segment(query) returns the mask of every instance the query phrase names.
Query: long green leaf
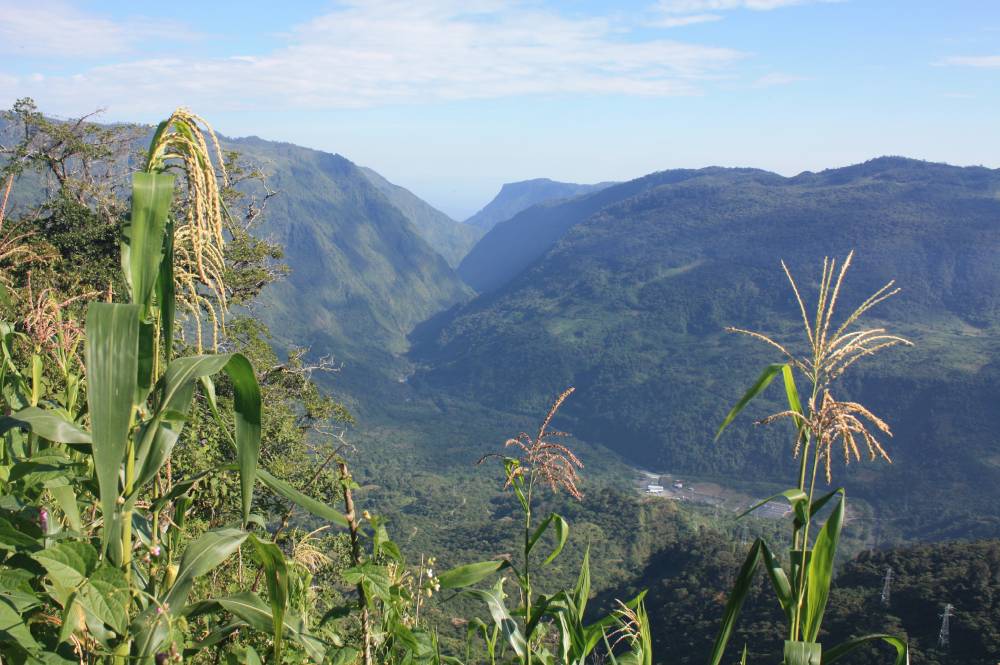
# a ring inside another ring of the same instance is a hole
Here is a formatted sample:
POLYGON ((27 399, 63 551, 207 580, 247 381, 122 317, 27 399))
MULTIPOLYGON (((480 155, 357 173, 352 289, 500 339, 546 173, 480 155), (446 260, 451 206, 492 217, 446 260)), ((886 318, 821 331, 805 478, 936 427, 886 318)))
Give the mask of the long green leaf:
POLYGON ((174 277, 173 271, 174 263, 174 226, 173 221, 168 219, 164 234, 164 250, 158 274, 156 289, 156 295, 160 316, 160 326, 163 354, 168 364, 173 360, 173 344, 175 312, 176 307, 174 277))
POLYGON ((787 365, 783 364, 772 364, 767 366, 755 382, 746 392, 726 416, 718 430, 715 436, 716 442, 720 437, 725 429, 747 405, 751 401, 769 385, 774 378, 787 365))
POLYGON ((233 554, 247 538, 248 534, 242 530, 230 528, 208 531, 188 545, 182 556, 174 583, 164 598, 164 602, 168 604, 173 615, 181 614, 195 579, 211 571, 233 554))
POLYGON ((811 559, 808 565, 807 584, 806 613, 803 636, 806 642, 817 642, 832 582, 834 562, 844 518, 845 499, 843 489, 840 489, 841 499, 824 525, 815 542, 811 559))
POLYGON ((746 559, 739 572, 725 608, 722 622, 711 652, 710 665, 717 665, 721 662, 730 637, 743 603, 750 589, 757 566, 760 560, 764 541, 758 538, 754 543, 746 559))
POLYGON ((258 469, 257 474, 258 479, 277 494, 308 511, 312 514, 344 528, 348 528, 348 522, 343 514, 321 502, 308 496, 297 490, 285 481, 279 479, 262 469, 258 469))
POLYGON ((438 579, 442 588, 449 589, 455 589, 467 587, 477 583, 510 565, 507 560, 493 560, 459 566, 440 574, 438 579))
POLYGON ((275 663, 281 663, 282 641, 284 618, 288 602, 289 588, 288 572, 284 555, 276 544, 262 541, 252 534, 249 539, 254 547, 256 559, 264 570, 268 591, 268 598, 271 608, 273 627, 273 651, 275 663))
POLYGON ((554 527, 556 534, 556 543, 555 547, 548 557, 544 560, 542 565, 546 565, 552 562, 561 552, 567 541, 569 533, 569 527, 567 522, 559 515, 555 513, 551 513, 536 529, 530 538, 527 544, 527 551, 530 552, 543 534, 550 526, 554 527))
POLYGON ((527 648, 527 643, 516 622, 510 614, 504 602, 505 594, 503 590, 504 578, 500 578, 491 590, 467 589, 463 593, 471 595, 485 602, 494 622, 499 629, 504 638, 520 659, 524 659, 527 648))
POLYGON ((91 435, 55 412, 37 407, 27 407, 8 416, 0 418, 0 436, 16 426, 27 429, 41 438, 49 441, 70 444, 92 444, 92 439, 91 435))
MULTIPOLYGON (((192 402, 195 382, 224 370, 231 379, 234 395, 235 437, 230 437, 236 449, 241 481, 241 502, 244 525, 249 517, 261 440, 261 396, 257 379, 249 362, 241 353, 192 356, 178 359, 169 365, 161 381, 162 387, 157 412, 151 422, 147 424, 139 447, 138 460, 140 471, 136 484, 137 488, 153 478, 169 456, 185 423, 171 414, 186 415, 192 402)), ((226 424, 219 414, 213 393, 209 397, 210 406, 223 428, 226 424)))
POLYGON ((736 517, 739 519, 747 515, 777 498, 785 498, 789 503, 796 515, 805 515, 804 506, 808 499, 806 493, 796 488, 792 488, 770 496, 754 505, 736 517))
POLYGON ((874 641, 882 641, 896 648, 897 655, 894 665, 910 665, 910 660, 908 644, 897 637, 885 634, 872 634, 859 637, 840 644, 824 652, 822 659, 822 665, 830 665, 844 656, 867 643, 874 641))
POLYGON ((132 302, 141 306, 143 319, 147 318, 151 310, 153 294, 163 254, 165 229, 174 191, 174 176, 166 173, 137 172, 133 175, 131 213, 130 223, 125 226, 125 238, 127 250, 123 247, 123 260, 127 253, 128 261, 126 274, 132 290, 132 302))
POLYGON ((132 420, 138 373, 139 306, 95 302, 89 306, 87 315, 85 353, 88 382, 88 406, 91 418, 94 462, 98 479, 104 524, 102 535, 102 549, 107 549, 109 538, 120 527, 120 515, 117 504, 119 493, 119 472, 125 456, 132 420))
POLYGON ((770 579, 781 606, 790 622, 792 619, 792 613, 794 605, 794 600, 792 594, 792 589, 785 572, 771 550, 764 541, 761 541, 761 546, 763 557, 763 563, 770 579))
POLYGON ((573 590, 572 596, 572 600, 577 612, 577 618, 581 623, 583 620, 591 589, 591 581, 589 561, 589 544, 585 551, 578 578, 573 590))

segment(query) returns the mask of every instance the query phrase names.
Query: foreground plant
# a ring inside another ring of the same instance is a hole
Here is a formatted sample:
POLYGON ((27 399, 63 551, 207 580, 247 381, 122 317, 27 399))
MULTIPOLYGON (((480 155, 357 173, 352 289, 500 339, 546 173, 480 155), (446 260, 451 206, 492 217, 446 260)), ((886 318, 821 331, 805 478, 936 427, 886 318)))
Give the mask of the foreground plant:
POLYGON ((506 559, 464 565, 441 574, 441 588, 458 589, 483 601, 489 609, 492 625, 477 619, 469 628, 483 637, 491 665, 502 662, 507 648, 518 663, 548 665, 584 665, 599 644, 605 644, 610 662, 649 665, 652 661, 651 635, 643 603, 644 592, 605 617, 589 625, 583 623, 590 590, 589 553, 585 554, 575 587, 549 596, 537 593, 534 578, 560 555, 569 537, 569 524, 559 515, 553 512, 536 524, 534 510, 537 491, 546 487, 554 493, 561 488, 576 500, 582 500, 577 470, 584 466, 570 448, 556 440, 569 435, 550 428, 553 418, 574 389, 570 388, 558 396, 534 437, 524 432, 506 441, 505 448, 515 451, 515 455, 495 453, 484 456, 479 462, 498 457, 503 463, 506 489, 513 490, 523 515, 522 556, 520 563, 506 559), (505 588, 507 579, 501 576, 490 589, 473 589, 469 587, 507 568, 513 572, 519 593, 519 606, 513 610, 507 609, 505 588), (543 536, 551 531, 555 539, 555 547, 539 564, 534 553, 543 536), (545 619, 551 621, 558 630, 555 653, 546 646, 545 635, 547 628, 545 619), (615 657, 615 648, 625 647, 625 654, 615 657))
POLYGON ((896 637, 881 634, 862 637, 824 651, 818 641, 832 581, 834 561, 844 519, 846 497, 842 487, 816 498, 816 480, 822 465, 828 485, 832 480, 832 460, 838 443, 842 449, 845 463, 862 458, 858 442, 863 442, 870 459, 891 460, 871 429, 891 436, 889 426, 859 403, 834 399, 831 386, 853 363, 890 347, 912 343, 879 327, 857 327, 860 318, 875 306, 899 292, 892 280, 869 297, 834 328, 833 320, 843 281, 854 256, 851 252, 837 272, 836 260, 824 259, 815 313, 811 316, 788 267, 781 262, 798 304, 808 345, 805 355, 796 356, 783 345, 763 333, 734 328, 728 330, 755 338, 781 351, 787 362, 769 365, 724 419, 716 435, 716 441, 734 418, 781 373, 789 408, 761 420, 761 425, 788 418, 796 425, 793 456, 799 460, 798 486, 773 496, 750 508, 745 515, 774 499, 785 498, 792 507, 792 547, 787 571, 763 539, 756 539, 734 585, 710 659, 711 665, 720 663, 758 564, 764 565, 789 626, 784 651, 784 665, 827 665, 868 642, 882 640, 897 650, 897 665, 910 662, 907 644, 896 637), (795 369, 806 378, 812 390, 804 408, 794 380, 795 369), (818 526, 817 513, 832 502, 833 510, 813 538, 813 531, 818 526))
POLYGON ((171 217, 176 182, 170 171, 180 167, 189 184, 189 199, 218 212, 215 175, 205 139, 187 114, 176 114, 158 128, 147 169, 133 176, 130 218, 122 230, 121 255, 129 302, 91 302, 87 308, 82 359, 76 354, 81 331, 59 302, 45 292, 31 297, 31 311, 19 327, 0 325, 2 407, 10 415, 0 419, 0 623, 0 644, 5 662, 163 662, 224 644, 240 631, 267 635, 272 661, 280 664, 286 637, 312 659, 320 662, 337 647, 312 637, 301 620, 288 612, 290 564, 265 528, 253 533, 253 523, 264 521, 251 513, 255 483, 261 481, 277 494, 339 525, 348 525, 342 515, 305 496, 257 467, 261 441, 261 393, 252 365, 239 353, 175 357, 175 247, 186 247, 188 271, 209 277, 192 297, 192 307, 210 308, 199 289, 222 290, 210 267, 216 256, 219 237, 197 239, 200 211, 188 219, 189 233, 178 233, 171 217), (191 415, 197 387, 231 447, 235 463, 195 470, 181 480, 168 473, 170 456, 191 415), (193 535, 185 529, 193 489, 206 477, 236 473, 239 479, 239 523, 193 535), (223 565, 244 567, 239 553, 246 544, 267 590, 266 600, 249 586, 229 596, 191 602, 197 580, 223 565), (224 410, 212 377, 223 372, 228 378, 233 408, 224 410), (28 370, 17 365, 17 345, 29 344, 31 351, 28 370))

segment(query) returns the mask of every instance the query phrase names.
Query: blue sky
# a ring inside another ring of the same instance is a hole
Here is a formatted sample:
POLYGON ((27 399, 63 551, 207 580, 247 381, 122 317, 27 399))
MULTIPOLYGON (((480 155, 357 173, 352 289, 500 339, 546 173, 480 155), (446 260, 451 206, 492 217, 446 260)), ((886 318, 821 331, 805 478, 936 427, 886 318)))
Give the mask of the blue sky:
POLYGON ((69 117, 104 107, 106 120, 157 121, 178 105, 190 106, 228 136, 255 135, 336 152, 373 168, 459 219, 487 203, 503 182, 539 177, 581 182, 627 179, 661 169, 712 165, 755 166, 787 174, 845 165, 887 153, 958 164, 1000 167, 1000 5, 997 0, 649 0, 637 2, 467 0, 308 2, 63 2, 0 0, 0 106, 29 95, 48 113, 69 117))

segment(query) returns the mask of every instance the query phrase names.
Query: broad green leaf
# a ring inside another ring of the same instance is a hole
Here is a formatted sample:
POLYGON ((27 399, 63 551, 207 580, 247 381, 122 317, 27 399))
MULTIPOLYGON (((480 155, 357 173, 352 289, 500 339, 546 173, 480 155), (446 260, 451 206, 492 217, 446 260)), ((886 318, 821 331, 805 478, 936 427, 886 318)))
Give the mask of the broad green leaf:
POLYGON ((754 543, 748 555, 738 574, 724 611, 723 619, 711 652, 710 665, 717 665, 721 662, 735 623, 745 599, 750 589, 755 572, 760 559, 764 541, 758 538, 754 543))
POLYGON ((43 439, 50 441, 68 444, 88 444, 92 442, 91 435, 74 424, 66 420, 55 412, 35 407, 27 407, 8 416, 0 418, 0 435, 13 428, 18 427, 28 430, 43 439))
POLYGON ((98 560, 98 553, 89 543, 76 541, 63 541, 50 546, 34 554, 33 558, 44 567, 56 591, 56 597, 60 604, 65 605, 71 592, 77 589, 91 574, 97 566, 98 560))
POLYGON ((74 488, 68 481, 60 480, 54 480, 46 483, 46 487, 55 499, 70 525, 72 529, 79 532, 82 531, 83 527, 76 495, 74 488))
POLYGON ((812 556, 808 566, 806 590, 806 612, 803 635, 806 641, 815 642, 818 638, 831 586, 836 552, 844 519, 844 509, 846 500, 842 489, 840 489, 841 498, 818 535, 812 551, 812 556))
POLYGON ((822 647, 820 643, 785 640, 784 645, 784 656, 783 665, 821 665, 822 659, 822 647))
MULTIPOLYGON (((131 627, 135 636, 136 652, 143 658, 151 657, 168 636, 167 617, 157 612, 158 607, 162 607, 172 616, 186 615, 193 609, 187 606, 187 600, 195 579, 210 572, 236 551, 249 535, 245 532, 237 529, 220 529, 206 532, 187 546, 181 558, 176 577, 172 585, 156 606, 152 605, 136 617, 131 627)), ((197 606, 204 607, 204 603, 197 606)))
POLYGON ((589 598, 591 587, 591 582, 589 562, 589 546, 586 548, 577 581, 572 594, 572 600, 576 609, 578 621, 582 622, 589 598))
MULTIPOLYGON (((244 621, 256 630, 268 634, 273 631, 273 620, 271 610, 265 602, 256 594, 249 592, 242 592, 229 597, 211 601, 244 621)), ((324 643, 309 634, 300 620, 294 617, 286 616, 284 620, 284 628, 303 648, 309 657, 318 662, 324 662, 326 649, 324 643)))
POLYGON ((257 474, 258 479, 277 494, 306 510, 316 516, 343 527, 348 527, 348 523, 343 514, 321 502, 300 492, 286 482, 275 477, 262 469, 258 469, 257 474))
POLYGON ((89 578, 78 594, 77 599, 86 612, 114 630, 116 634, 121 635, 125 633, 128 620, 128 610, 131 600, 129 584, 124 575, 118 568, 106 564, 97 568, 89 578))
POLYGON ((17 527, 8 520, 4 518, 0 517, 0 550, 6 550, 11 552, 15 552, 21 549, 34 550, 40 549, 37 538, 33 537, 17 527))
POLYGON ((751 401, 767 387, 775 377, 787 365, 783 364, 769 364, 755 382, 746 392, 726 416, 716 434, 715 439, 717 441, 725 429, 747 405, 751 401))
POLYGON ((128 260, 125 273, 132 291, 132 302, 141 306, 143 320, 150 315, 153 295, 163 255, 165 229, 174 191, 174 176, 166 173, 137 172, 133 175, 130 223, 125 226, 125 238, 127 250, 123 247, 123 260, 127 253, 128 260))
POLYGON ((858 648, 870 642, 877 641, 882 641, 894 647, 897 653, 894 665, 910 665, 910 660, 908 644, 897 637, 885 634, 871 634, 844 642, 824 652, 822 659, 822 665, 829 665, 858 648))
POLYGON ((438 578, 442 588, 449 589, 463 588, 477 583, 510 565, 507 560, 493 560, 459 566, 440 574, 438 578))
POLYGON ((111 535, 119 530, 120 518, 117 502, 119 495, 119 471, 125 456, 134 409, 133 400, 137 390, 138 366, 139 306, 94 302, 88 308, 86 326, 85 359, 88 383, 88 406, 91 418, 94 462, 98 479, 104 526, 102 533, 102 549, 106 549, 111 535))
POLYGON ((208 531, 188 545, 182 556, 174 583, 164 598, 164 602, 168 604, 172 614, 176 615, 182 612, 195 579, 211 571, 233 554, 247 538, 248 534, 242 530, 230 528, 208 531))
POLYGON ((288 600, 289 588, 288 573, 284 555, 276 544, 262 541, 255 536, 250 535, 249 539, 254 548, 257 561, 263 567, 268 590, 268 598, 271 608, 273 624, 274 656, 274 663, 282 662, 281 653, 284 618, 288 600))
POLYGON ((794 602, 793 600, 792 589, 785 572, 769 547, 761 540, 761 546, 763 557, 763 563, 779 601, 779 602, 789 621, 791 621, 794 602))
POLYGON ((525 659, 527 643, 516 622, 507 609, 504 602, 506 595, 503 590, 505 579, 501 578, 490 590, 466 589, 463 593, 471 595, 485 602, 495 624, 500 630, 505 640, 511 647, 519 659, 525 659))
POLYGON ((0 643, 9 642, 14 642, 27 651, 32 652, 40 650, 41 646, 37 643, 16 609, 7 599, 0 597, 0 643))
MULTIPOLYGON (((183 428, 184 421, 171 414, 186 415, 192 401, 195 382, 225 370, 231 380, 234 392, 235 437, 230 436, 236 450, 241 482, 241 498, 244 525, 249 516, 260 448, 261 428, 261 399, 259 386, 250 363, 241 353, 203 355, 180 358, 170 364, 161 380, 162 388, 156 416, 145 426, 137 457, 140 470, 137 487, 151 480, 169 456, 183 428)), ((218 411, 213 394, 208 394, 210 407, 222 427, 227 427, 218 411)))
POLYGON ((542 565, 547 565, 553 561, 561 552, 568 538, 569 530, 568 524, 562 517, 555 513, 551 513, 536 529, 530 538, 527 544, 527 552, 531 551, 539 539, 550 526, 554 527, 556 534, 556 546, 550 555, 544 560, 542 565))
POLYGON ((749 514, 777 498, 785 498, 789 503, 797 517, 805 515, 805 505, 808 501, 808 497, 804 491, 794 488, 770 496, 754 505, 736 517, 739 519, 749 514))

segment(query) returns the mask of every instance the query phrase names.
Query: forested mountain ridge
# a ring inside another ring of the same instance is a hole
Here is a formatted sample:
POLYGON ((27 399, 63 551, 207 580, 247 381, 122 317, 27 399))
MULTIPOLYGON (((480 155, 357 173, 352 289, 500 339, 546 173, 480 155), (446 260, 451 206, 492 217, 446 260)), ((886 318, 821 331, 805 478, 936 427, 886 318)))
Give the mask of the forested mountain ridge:
MULTIPOLYGON (((563 222, 567 230, 540 258, 501 287, 424 326, 414 336, 413 359, 423 366, 413 380, 430 388, 466 395, 498 408, 536 412, 560 386, 575 385, 578 390, 566 413, 577 418, 575 435, 605 445, 648 467, 709 474, 784 473, 792 466, 784 430, 742 427, 712 445, 714 428, 765 362, 781 360, 750 340, 725 334, 728 325, 775 333, 781 341, 799 342, 798 311, 778 261, 784 258, 811 298, 823 257, 858 252, 842 298, 845 311, 892 278, 905 290, 875 311, 871 325, 884 325, 915 340, 917 348, 893 351, 847 379, 852 398, 862 399, 894 427, 896 436, 887 443, 896 463, 889 474, 869 465, 851 474, 859 488, 893 486, 896 499, 929 504, 940 498, 939 523, 909 523, 908 532, 951 537, 967 527, 944 517, 956 504, 947 489, 963 484, 993 488, 1000 486, 995 437, 1000 386, 1000 172, 983 168, 962 168, 898 158, 882 158, 854 166, 787 178, 754 169, 715 169, 661 173, 550 207, 546 217, 563 222), (583 202, 608 196, 608 206, 583 202)), ((998 520, 986 517, 971 528, 982 534, 997 534, 998 520)))
POLYGON ((518 213, 534 205, 547 201, 569 198, 601 189, 612 183, 581 184, 560 182, 545 178, 533 179, 503 184, 497 195, 484 207, 465 221, 465 224, 479 229, 481 233, 487 232, 497 224, 509 219, 518 213))
POLYGON ((652 174, 626 183, 601 185, 587 193, 582 193, 570 199, 549 199, 527 208, 505 221, 494 226, 467 255, 457 269, 464 281, 480 292, 492 291, 500 288, 541 257, 573 226, 601 209, 632 196, 656 183, 674 182, 709 171, 676 170, 652 174))
POLYGON ((270 200, 261 233, 284 247, 285 261, 292 269, 288 278, 265 289, 259 314, 284 341, 310 347, 314 354, 333 354, 353 374, 392 365, 394 355, 405 350, 406 334, 420 321, 468 297, 468 290, 441 255, 434 251, 412 222, 372 183, 372 176, 344 157, 292 145, 249 138, 225 142, 265 171, 269 187, 280 193, 270 200))

